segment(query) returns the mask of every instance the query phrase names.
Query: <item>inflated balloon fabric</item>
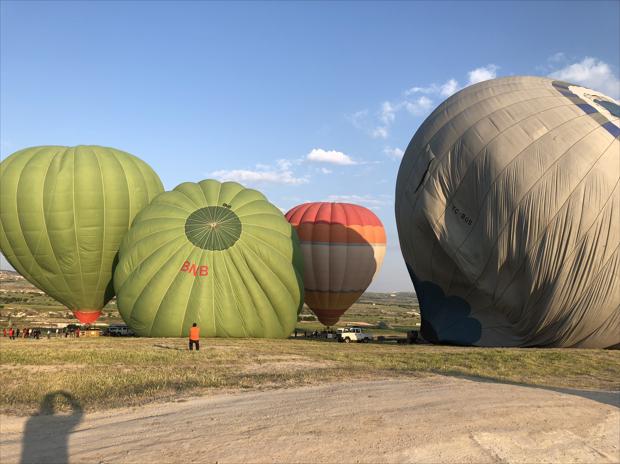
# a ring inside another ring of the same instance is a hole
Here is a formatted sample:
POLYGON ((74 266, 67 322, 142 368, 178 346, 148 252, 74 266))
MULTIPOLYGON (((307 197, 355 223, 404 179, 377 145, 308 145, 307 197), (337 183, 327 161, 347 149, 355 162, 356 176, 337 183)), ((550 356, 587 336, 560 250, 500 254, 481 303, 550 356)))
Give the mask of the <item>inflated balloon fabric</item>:
POLYGON ((0 247, 8 262, 30 282, 72 310, 81 322, 93 322, 98 316, 102 307, 114 296, 112 278, 117 253, 122 239, 136 214, 164 189, 160 179, 148 165, 131 154, 110 148, 95 146, 62 147, 58 146, 41 146, 19 151, 6 158, 0 165, 0 247))
POLYGON ((363 206, 345 203, 315 202, 296 206, 286 214, 287 219, 297 230, 301 243, 304 259, 304 272, 305 302, 325 326, 333 326, 344 313, 364 292, 380 269, 385 253, 386 237, 382 223, 376 215, 363 206))
POLYGON ((537 77, 510 77, 483 82, 464 89, 446 100, 426 119, 409 144, 399 170, 396 189, 396 217, 401 248, 420 301, 423 337, 435 342, 487 346, 607 347, 620 343, 620 122, 617 102, 599 92, 563 82, 537 77))
POLYGON ((302 263, 297 235, 278 208, 269 203, 259 191, 245 188, 237 183, 206 180, 197 183, 184 183, 156 198, 135 220, 122 245, 114 279, 119 310, 126 323, 138 334, 144 336, 170 337, 187 336, 192 323, 197 323, 203 335, 211 337, 258 337, 277 338, 289 336, 294 328, 303 303, 302 263))

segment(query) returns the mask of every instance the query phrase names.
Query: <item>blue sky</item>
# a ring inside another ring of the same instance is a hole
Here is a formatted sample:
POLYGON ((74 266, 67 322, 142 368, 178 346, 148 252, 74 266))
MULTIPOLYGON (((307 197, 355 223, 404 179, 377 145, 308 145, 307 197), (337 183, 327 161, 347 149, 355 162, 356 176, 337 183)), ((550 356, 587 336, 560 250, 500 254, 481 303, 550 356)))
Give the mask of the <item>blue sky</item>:
POLYGON ((388 234, 388 251, 382 271, 370 288, 377 291, 412 290, 399 249, 393 210, 395 180, 402 152, 425 117, 450 93, 479 80, 509 75, 550 75, 589 86, 620 99, 620 2, 362 2, 229 3, 185 2, 13 2, 1 1, 0 154, 4 157, 27 146, 94 144, 116 147, 140 156, 158 172, 168 190, 183 182, 208 178, 233 179, 262 191, 270 200, 284 210, 303 202, 327 200, 354 202, 372 208, 384 223, 388 234))

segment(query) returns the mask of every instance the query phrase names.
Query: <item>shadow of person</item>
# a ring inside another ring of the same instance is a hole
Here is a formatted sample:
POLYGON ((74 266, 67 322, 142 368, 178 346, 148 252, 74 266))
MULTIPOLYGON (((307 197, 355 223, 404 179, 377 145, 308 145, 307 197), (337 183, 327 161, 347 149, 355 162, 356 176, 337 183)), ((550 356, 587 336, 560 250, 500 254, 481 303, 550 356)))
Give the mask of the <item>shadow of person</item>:
POLYGON ((81 404, 68 392, 60 390, 46 394, 41 403, 39 411, 27 421, 22 442, 22 450, 20 464, 44 463, 49 464, 64 464, 69 462, 68 447, 68 436, 81 420, 83 413, 81 404), (62 402, 66 403, 70 410, 70 414, 57 414, 57 408, 62 402))

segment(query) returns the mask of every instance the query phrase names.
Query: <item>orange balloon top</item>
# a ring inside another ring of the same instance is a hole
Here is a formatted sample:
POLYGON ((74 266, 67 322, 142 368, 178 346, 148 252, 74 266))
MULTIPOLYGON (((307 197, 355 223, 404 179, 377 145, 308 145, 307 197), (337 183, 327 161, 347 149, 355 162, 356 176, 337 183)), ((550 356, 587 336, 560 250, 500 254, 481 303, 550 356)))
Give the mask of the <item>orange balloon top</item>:
POLYGON ((303 242, 348 243, 363 243, 381 245, 386 244, 386 237, 383 225, 378 217, 370 210, 362 206, 346 203, 314 202, 300 205, 293 208, 286 214, 286 218, 296 229, 300 239, 303 242))

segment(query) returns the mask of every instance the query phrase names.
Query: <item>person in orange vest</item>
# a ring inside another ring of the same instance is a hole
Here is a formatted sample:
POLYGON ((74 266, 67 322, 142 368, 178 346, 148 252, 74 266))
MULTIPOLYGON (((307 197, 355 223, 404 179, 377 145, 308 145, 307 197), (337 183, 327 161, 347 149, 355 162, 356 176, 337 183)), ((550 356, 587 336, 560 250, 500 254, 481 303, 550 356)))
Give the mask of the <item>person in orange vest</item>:
POLYGON ((194 322, 189 332, 189 350, 193 350, 193 346, 195 345, 196 349, 196 351, 199 351, 200 347, 199 338, 199 334, 200 330, 196 323, 194 322))

